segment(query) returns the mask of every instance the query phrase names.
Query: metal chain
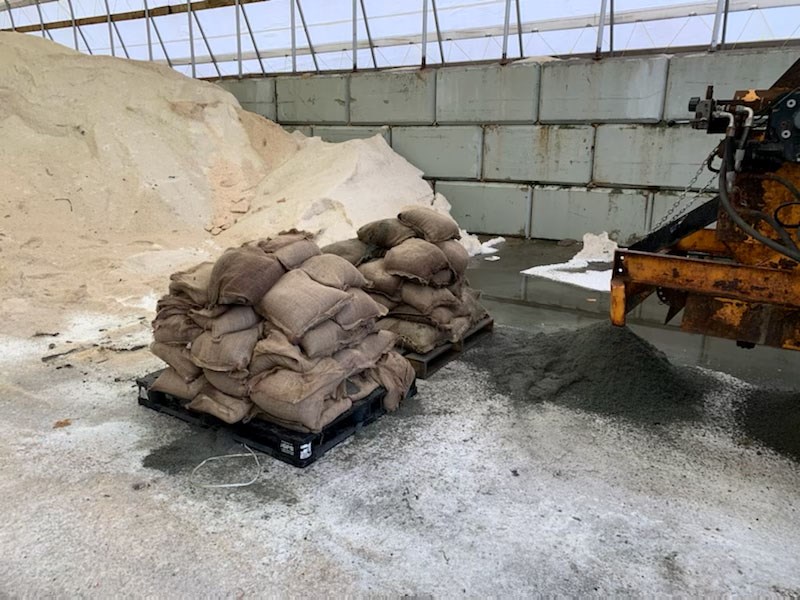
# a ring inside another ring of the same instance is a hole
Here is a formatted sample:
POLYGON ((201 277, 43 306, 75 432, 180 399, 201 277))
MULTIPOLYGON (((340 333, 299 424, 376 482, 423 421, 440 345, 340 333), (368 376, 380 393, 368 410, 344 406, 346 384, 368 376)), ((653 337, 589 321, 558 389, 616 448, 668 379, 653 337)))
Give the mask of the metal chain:
POLYGON ((688 210, 719 176, 714 173, 708 181, 700 189, 689 196, 690 191, 705 169, 707 163, 717 152, 715 147, 703 161, 695 174, 673 204, 655 226, 651 227, 651 231, 655 231, 659 229, 671 219, 676 219, 684 215, 688 210), (688 196, 690 200, 681 210, 676 213, 676 211, 681 204, 688 196))

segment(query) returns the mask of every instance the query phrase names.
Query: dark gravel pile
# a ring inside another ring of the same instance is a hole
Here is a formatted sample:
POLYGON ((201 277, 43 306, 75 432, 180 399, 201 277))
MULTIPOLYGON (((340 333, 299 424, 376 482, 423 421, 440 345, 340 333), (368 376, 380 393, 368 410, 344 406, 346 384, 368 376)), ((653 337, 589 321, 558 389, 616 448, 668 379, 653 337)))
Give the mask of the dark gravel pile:
POLYGON ((573 408, 622 417, 641 422, 657 424, 679 420, 698 419, 703 395, 716 385, 714 381, 695 370, 673 366, 664 354, 628 329, 615 327, 604 321, 577 330, 548 334, 538 334, 499 327, 490 340, 467 353, 464 359, 488 372, 497 388, 517 401, 532 402, 548 401, 573 408))
POLYGON ((746 399, 739 407, 737 411, 737 421, 748 437, 761 442, 779 453, 792 457, 796 460, 800 460, 800 393, 762 389, 756 389, 751 391, 746 399))

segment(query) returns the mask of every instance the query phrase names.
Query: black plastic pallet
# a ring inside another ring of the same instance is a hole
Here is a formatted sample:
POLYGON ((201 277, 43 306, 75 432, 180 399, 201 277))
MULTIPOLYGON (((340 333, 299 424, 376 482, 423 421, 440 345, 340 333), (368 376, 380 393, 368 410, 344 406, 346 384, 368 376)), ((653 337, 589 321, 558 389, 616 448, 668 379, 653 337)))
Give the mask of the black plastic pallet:
POLYGON ((410 362, 414 369, 418 379, 426 379, 467 349, 473 347, 484 335, 488 335, 493 329, 494 322, 492 318, 487 316, 469 329, 459 342, 445 344, 437 347, 425 354, 421 354, 409 351, 404 353, 404 357, 410 362))
MULTIPOLYGON (((191 424, 205 428, 224 429, 230 432, 235 440, 246 445, 256 451, 262 452, 296 467, 303 468, 318 460, 332 448, 384 414, 383 401, 386 392, 384 388, 378 388, 367 397, 353 404, 353 406, 318 433, 307 433, 295 431, 260 419, 254 419, 246 423, 228 424, 213 416, 188 410, 184 406, 187 402, 169 394, 149 389, 162 371, 158 371, 137 379, 139 404, 153 410, 167 414, 191 424)), ((412 384, 406 399, 416 395, 416 385, 412 384)))

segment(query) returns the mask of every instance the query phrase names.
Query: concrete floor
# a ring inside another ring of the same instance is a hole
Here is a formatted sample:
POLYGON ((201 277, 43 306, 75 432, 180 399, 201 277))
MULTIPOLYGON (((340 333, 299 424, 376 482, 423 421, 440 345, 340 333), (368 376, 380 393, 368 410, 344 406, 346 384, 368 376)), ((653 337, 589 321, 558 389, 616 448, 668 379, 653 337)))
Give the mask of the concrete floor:
MULTIPOLYGON (((744 437, 732 418, 743 383, 725 374, 714 375, 727 391, 708 395, 699 421, 652 427, 547 403, 523 403, 498 393, 485 371, 458 360, 419 385, 420 394, 303 471, 266 458, 257 485, 233 490, 208 490, 191 485, 190 472, 204 457, 242 448, 137 406, 133 378, 159 365, 145 350, 129 351, 148 337, 146 326, 133 323, 117 329, 99 314, 67 317, 55 349, 47 348, 52 339, 23 336, 18 328, 0 335, 5 351, 0 357, 0 494, 6 506, 0 534, 0 596, 161 597, 299 595, 527 596, 533 594, 716 595, 720 594, 798 596, 800 585, 800 464, 744 437), (66 348, 66 339, 87 349, 45 362, 40 358, 66 348), (53 427, 61 419, 72 419, 68 426, 53 427)), ((470 280, 484 291, 497 322, 542 331, 572 328, 604 318, 603 297, 550 283, 524 281, 515 270, 576 251, 547 244, 512 242, 493 264, 475 258, 470 280)), ((645 313, 634 328, 681 363, 704 365, 756 383, 777 379, 789 388, 798 365, 795 353, 743 352, 730 343, 714 343, 653 324, 645 313)), ((252 474, 252 459, 233 459, 203 471, 202 481, 242 481, 252 474)))

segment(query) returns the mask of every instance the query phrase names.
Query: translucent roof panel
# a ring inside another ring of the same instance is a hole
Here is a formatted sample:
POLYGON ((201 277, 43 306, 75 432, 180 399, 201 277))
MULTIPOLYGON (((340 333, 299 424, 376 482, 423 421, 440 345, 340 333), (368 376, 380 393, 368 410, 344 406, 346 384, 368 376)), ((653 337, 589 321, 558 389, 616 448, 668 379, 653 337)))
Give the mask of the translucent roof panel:
MULTIPOLYGON (((199 0, 189 4, 161 0, 0 0, 0 29, 16 29, 94 54, 110 54, 167 63, 177 70, 198 77, 222 77, 253 74, 381 68, 419 65, 423 62, 434 64, 501 59, 505 45, 507 58, 549 55, 568 56, 596 51, 602 0, 562 0, 554 3, 537 0, 415 0, 404 2, 381 0, 237 0, 210 0, 199 0)), ((615 55, 655 49, 673 50, 688 47, 707 47, 711 41, 718 3, 712 0, 614 0, 613 32, 610 13, 605 15, 601 46, 605 53, 613 48, 615 55)), ((730 10, 724 35, 726 48, 753 42, 786 42, 800 38, 800 0, 726 0, 730 10)))

